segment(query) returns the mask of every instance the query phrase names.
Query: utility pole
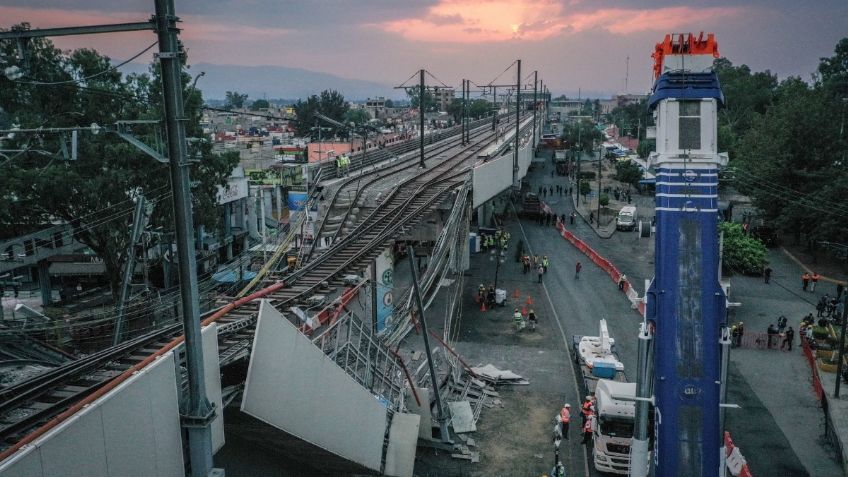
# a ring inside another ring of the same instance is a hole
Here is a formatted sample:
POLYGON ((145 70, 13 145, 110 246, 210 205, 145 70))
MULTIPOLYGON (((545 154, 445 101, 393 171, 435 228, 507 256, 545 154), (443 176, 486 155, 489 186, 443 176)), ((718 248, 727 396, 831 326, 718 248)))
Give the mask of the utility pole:
POLYGON ((433 392, 436 401, 437 415, 436 419, 440 427, 440 433, 441 439, 444 444, 451 444, 450 435, 448 429, 446 415, 444 411, 439 391, 438 380, 432 358, 424 309, 420 293, 418 279, 418 272, 414 256, 414 250, 412 245, 408 245, 407 250, 412 273, 413 289, 418 312, 427 359, 433 392))
POLYGON ((497 86, 493 86, 493 108, 494 112, 492 120, 492 130, 496 132, 497 118, 499 112, 497 102, 497 86))
POLYGON ((599 145, 598 154, 598 194, 597 219, 597 226, 600 230, 601 201, 600 198, 601 198, 602 176, 602 155, 601 153, 602 145, 599 145))
POLYGON ((534 73, 534 84, 533 107, 533 136, 532 145, 534 152, 534 158, 535 156, 536 137, 537 117, 537 111, 538 107, 537 102, 537 92, 538 82, 537 75, 538 71, 536 70, 534 73))
POLYGON ((425 121, 424 114, 424 106, 425 84, 425 77, 424 79, 425 70, 422 68, 420 72, 419 106, 420 132, 420 167, 426 169, 424 151, 424 125, 425 121))
POLYGON ((129 292, 129 287, 134 269, 135 259, 135 247, 144 225, 142 225, 145 205, 145 200, 144 196, 139 194, 137 198, 136 207, 133 220, 133 227, 131 232, 123 276, 121 293, 119 301, 113 339, 113 346, 117 346, 122 341, 125 307, 129 292))
POLYGON ((207 477, 212 470, 212 454, 211 423, 215 415, 215 410, 206 397, 202 344, 201 340, 199 304, 189 176, 189 166, 186 148, 185 125, 186 118, 183 109, 183 97, 177 21, 173 0, 155 0, 155 15, 152 20, 132 23, 55 28, 32 30, 14 30, 0 33, 0 39, 15 39, 25 46, 27 38, 153 30, 157 33, 159 48, 157 58, 161 65, 165 123, 166 127, 178 257, 187 374, 188 378, 188 404, 181 409, 181 425, 187 432, 191 475, 195 477, 207 477))
POLYGON ((464 145, 466 144, 466 113, 467 109, 466 92, 466 80, 462 79, 462 98, 461 121, 461 144, 464 145))
POLYGON ((520 138, 519 134, 520 130, 521 96, 521 83, 522 79, 521 74, 521 59, 517 59, 517 75, 516 90, 517 94, 516 101, 515 130, 514 160, 513 165, 513 178, 512 183, 515 188, 519 169, 518 162, 520 138))
POLYGON ((158 38, 166 123, 177 245, 186 357, 189 391, 188 404, 181 417, 182 423, 187 430, 190 462, 193 477, 206 477, 212 469, 211 422, 216 413, 206 396, 196 264, 193 242, 193 222, 189 173, 189 165, 186 152, 184 104, 182 94, 180 54, 177 36, 178 30, 173 0, 155 0, 156 27, 158 38))

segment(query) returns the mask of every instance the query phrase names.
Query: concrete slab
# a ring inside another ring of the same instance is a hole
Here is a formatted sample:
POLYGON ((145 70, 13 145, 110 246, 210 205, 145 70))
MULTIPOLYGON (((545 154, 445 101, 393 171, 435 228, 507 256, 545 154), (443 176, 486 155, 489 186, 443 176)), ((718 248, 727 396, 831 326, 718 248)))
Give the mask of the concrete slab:
POLYGON ((385 475, 397 477, 412 477, 414 468, 417 441, 419 432, 419 424, 420 418, 417 414, 397 413, 392 416, 392 422, 389 437, 389 442, 386 455, 385 475))
POLYGON ((451 418, 451 424, 455 433, 460 433, 473 432, 477 430, 474 420, 474 415, 469 402, 467 401, 458 401, 454 402, 448 402, 448 406, 450 410, 451 418))

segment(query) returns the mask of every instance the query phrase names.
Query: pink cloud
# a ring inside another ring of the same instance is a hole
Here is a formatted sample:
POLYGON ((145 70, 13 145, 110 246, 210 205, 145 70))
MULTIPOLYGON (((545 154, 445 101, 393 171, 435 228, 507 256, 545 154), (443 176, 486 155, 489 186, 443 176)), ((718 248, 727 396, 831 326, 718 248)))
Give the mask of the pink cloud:
POLYGON ((635 9, 613 8, 600 9, 590 12, 569 12, 563 3, 552 0, 442 0, 432 7, 424 17, 404 19, 369 25, 391 33, 399 34, 408 40, 435 43, 447 42, 476 43, 507 41, 515 39, 538 41, 569 33, 577 33, 591 29, 602 29, 611 33, 623 35, 645 31, 655 31, 666 32, 690 26, 697 30, 702 24, 741 14, 745 10, 740 7, 723 7, 701 8, 680 6, 655 9, 635 9), (451 22, 444 22, 443 18, 451 18, 451 22))
MULTIPOLYGON (((30 22, 32 29, 65 26, 76 26, 147 21, 151 16, 151 12, 115 12, 105 13, 94 10, 73 10, 6 7, 0 6, 0 18, 4 19, 3 29, 22 22, 30 22)), ((232 41, 232 39, 273 40, 289 35, 293 30, 280 28, 265 28, 214 21, 201 15, 180 15, 181 23, 180 38, 190 49, 203 43, 232 41)), ((69 49, 85 46, 96 49, 102 53, 118 58, 131 56, 143 47, 156 39, 154 31, 148 32, 115 33, 106 35, 96 35, 56 37, 51 40, 59 47, 69 49)))

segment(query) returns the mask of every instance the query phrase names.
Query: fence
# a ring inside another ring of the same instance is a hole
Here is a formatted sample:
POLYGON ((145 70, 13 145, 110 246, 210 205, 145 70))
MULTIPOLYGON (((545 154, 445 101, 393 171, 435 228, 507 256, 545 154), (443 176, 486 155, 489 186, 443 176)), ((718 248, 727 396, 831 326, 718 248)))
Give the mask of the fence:
POLYGON ((738 447, 735 446, 729 432, 725 431, 724 436, 724 441, 727 461, 727 467, 731 474, 736 477, 752 477, 750 470, 738 447))

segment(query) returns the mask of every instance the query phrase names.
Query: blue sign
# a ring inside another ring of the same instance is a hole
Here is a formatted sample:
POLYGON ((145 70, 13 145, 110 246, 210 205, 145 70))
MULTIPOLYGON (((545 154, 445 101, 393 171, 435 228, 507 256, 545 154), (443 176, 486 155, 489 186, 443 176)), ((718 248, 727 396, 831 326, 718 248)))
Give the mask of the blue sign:
POLYGON ((307 196, 305 192, 295 192, 289 191, 288 194, 287 205, 289 210, 296 211, 303 210, 304 207, 307 201, 307 196))

